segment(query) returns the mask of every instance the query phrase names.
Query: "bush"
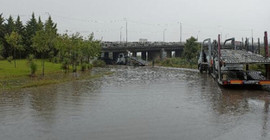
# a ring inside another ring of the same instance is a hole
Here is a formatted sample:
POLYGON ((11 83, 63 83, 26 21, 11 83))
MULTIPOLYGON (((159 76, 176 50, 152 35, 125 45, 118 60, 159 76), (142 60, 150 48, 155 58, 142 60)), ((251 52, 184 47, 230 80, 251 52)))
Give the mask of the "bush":
POLYGON ((13 56, 8 56, 10 57, 7 57, 8 62, 11 63, 13 59, 13 56))
POLYGON ((0 56, 0 60, 4 60, 4 58, 1 54, 0 56))
POLYGON ((34 61, 34 56, 35 55, 31 54, 27 57, 27 64, 29 65, 30 69, 30 75, 33 76, 34 76, 37 70, 37 65, 34 61))
POLYGON ((34 56, 35 55, 31 54, 27 57, 28 63, 29 63, 33 61, 34 60, 34 56))
POLYGON ((58 57, 52 57, 50 61, 54 63, 59 63, 60 61, 58 57))
POLYGON ((172 59, 166 59, 162 61, 161 64, 161 65, 166 66, 173 66, 173 64, 172 59))
POLYGON ((64 57, 61 68, 66 71, 69 70, 69 63, 70 63, 69 59, 65 58, 64 57))
POLYGON ((31 75, 32 76, 34 76, 37 70, 37 63, 36 65, 33 61, 30 63, 31 75))
POLYGON ((94 61, 93 62, 93 67, 105 67, 106 65, 106 63, 102 60, 96 60, 94 61))
POLYGON ((189 61, 183 58, 168 58, 160 62, 161 66, 174 67, 190 68, 196 68, 197 64, 195 61, 195 58, 193 61, 193 59, 189 61))
POLYGON ((92 69, 93 68, 93 64, 88 64, 87 66, 88 70, 92 69))
POLYGON ((87 64, 86 63, 82 63, 81 66, 81 71, 85 71, 87 67, 87 64))

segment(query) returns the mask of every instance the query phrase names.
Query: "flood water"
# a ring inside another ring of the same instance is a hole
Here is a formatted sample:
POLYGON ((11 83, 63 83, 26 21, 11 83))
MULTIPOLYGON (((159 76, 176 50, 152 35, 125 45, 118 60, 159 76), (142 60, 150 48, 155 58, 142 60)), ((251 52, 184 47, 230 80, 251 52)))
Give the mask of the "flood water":
POLYGON ((177 140, 181 139, 220 140, 236 139, 255 140, 270 140, 270 115, 269 111, 270 97, 270 92, 259 89, 226 89, 219 87, 211 77, 205 74, 201 74, 196 71, 176 69, 143 67, 109 67, 111 68, 98 69, 95 71, 108 70, 115 72, 114 74, 97 79, 76 81, 69 82, 57 85, 46 86, 13 91, 4 91, 0 92, 0 140, 76 140, 177 140))

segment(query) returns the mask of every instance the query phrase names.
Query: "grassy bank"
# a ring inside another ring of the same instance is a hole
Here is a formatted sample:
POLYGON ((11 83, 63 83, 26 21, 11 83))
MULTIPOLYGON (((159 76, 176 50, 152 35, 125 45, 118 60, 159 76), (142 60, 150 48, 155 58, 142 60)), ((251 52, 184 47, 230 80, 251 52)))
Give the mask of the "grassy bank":
MULTIPOLYGON (((30 75, 30 69, 27 63, 27 60, 16 60, 16 69, 13 62, 9 62, 6 60, 1 60, 0 63, 0 79, 8 79, 14 77, 26 76, 30 75)), ((48 74, 60 72, 62 71, 61 68, 61 64, 58 64, 49 62, 45 62, 45 74, 48 74)), ((37 65, 38 68, 37 69, 36 75, 40 75, 42 72, 42 61, 40 60, 34 60, 37 65)))
POLYGON ((197 63, 194 62, 194 61, 190 63, 185 59, 181 58, 166 58, 168 59, 160 60, 156 61, 156 64, 155 65, 167 67, 173 67, 182 68, 186 68, 197 69, 198 65, 197 67, 197 63))
POLYGON ((35 77, 30 77, 30 69, 27 64, 27 60, 17 60, 17 67, 15 68, 13 63, 14 62, 10 63, 6 60, 2 60, 1 62, 0 60, 0 90, 3 90, 16 89, 34 87, 52 84, 56 84, 74 80, 90 79, 102 77, 103 75, 107 75, 112 73, 110 72, 104 71, 100 71, 96 74, 92 75, 90 71, 87 71, 83 72, 79 71, 76 73, 66 73, 62 70, 61 69, 61 64, 58 64, 49 62, 45 62, 45 77, 41 76, 42 72, 41 60, 35 60, 35 61, 38 66, 37 72, 35 77))

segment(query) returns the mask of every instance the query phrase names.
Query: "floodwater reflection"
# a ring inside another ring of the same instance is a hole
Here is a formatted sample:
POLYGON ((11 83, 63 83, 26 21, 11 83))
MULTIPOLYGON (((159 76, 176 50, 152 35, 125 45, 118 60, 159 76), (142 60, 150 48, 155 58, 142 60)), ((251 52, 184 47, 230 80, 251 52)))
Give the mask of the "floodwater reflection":
POLYGON ((219 87, 211 77, 205 74, 200 74, 193 70, 165 68, 135 67, 113 67, 97 69, 93 71, 109 70, 115 73, 98 79, 74 81, 57 85, 53 85, 14 91, 0 91, 0 139, 26 139, 101 139, 122 140, 129 139, 154 139, 152 140, 174 139, 269 139, 269 110, 270 96, 269 92, 261 89, 228 89, 219 87))

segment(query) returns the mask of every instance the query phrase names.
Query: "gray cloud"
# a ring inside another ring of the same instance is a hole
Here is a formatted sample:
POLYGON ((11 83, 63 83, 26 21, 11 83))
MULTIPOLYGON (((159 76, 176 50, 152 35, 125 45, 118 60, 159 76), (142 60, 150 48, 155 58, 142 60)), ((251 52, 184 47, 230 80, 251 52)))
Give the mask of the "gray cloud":
POLYGON ((58 0, 1 0, 0 8, 5 17, 11 15, 15 16, 19 14, 24 22, 30 18, 32 12, 35 12, 37 16, 41 16, 44 20, 48 17, 48 13, 53 17, 54 21, 58 23, 58 27, 60 32, 67 30, 74 32, 79 32, 84 35, 94 32, 97 39, 103 38, 103 40, 118 41, 120 38, 120 30, 122 26, 123 37, 125 37, 125 23, 124 18, 127 18, 128 24, 128 39, 131 41, 136 41, 140 38, 146 38, 151 41, 162 41, 164 28, 165 30, 166 41, 179 41, 179 21, 181 21, 183 26, 183 40, 191 36, 199 36, 199 40, 210 37, 214 39, 217 38, 217 34, 222 33, 222 38, 235 37, 239 40, 243 37, 251 37, 251 28, 255 38, 262 37, 264 31, 270 31, 270 8, 267 7, 270 5, 270 0, 78 0, 74 1, 58 0))

